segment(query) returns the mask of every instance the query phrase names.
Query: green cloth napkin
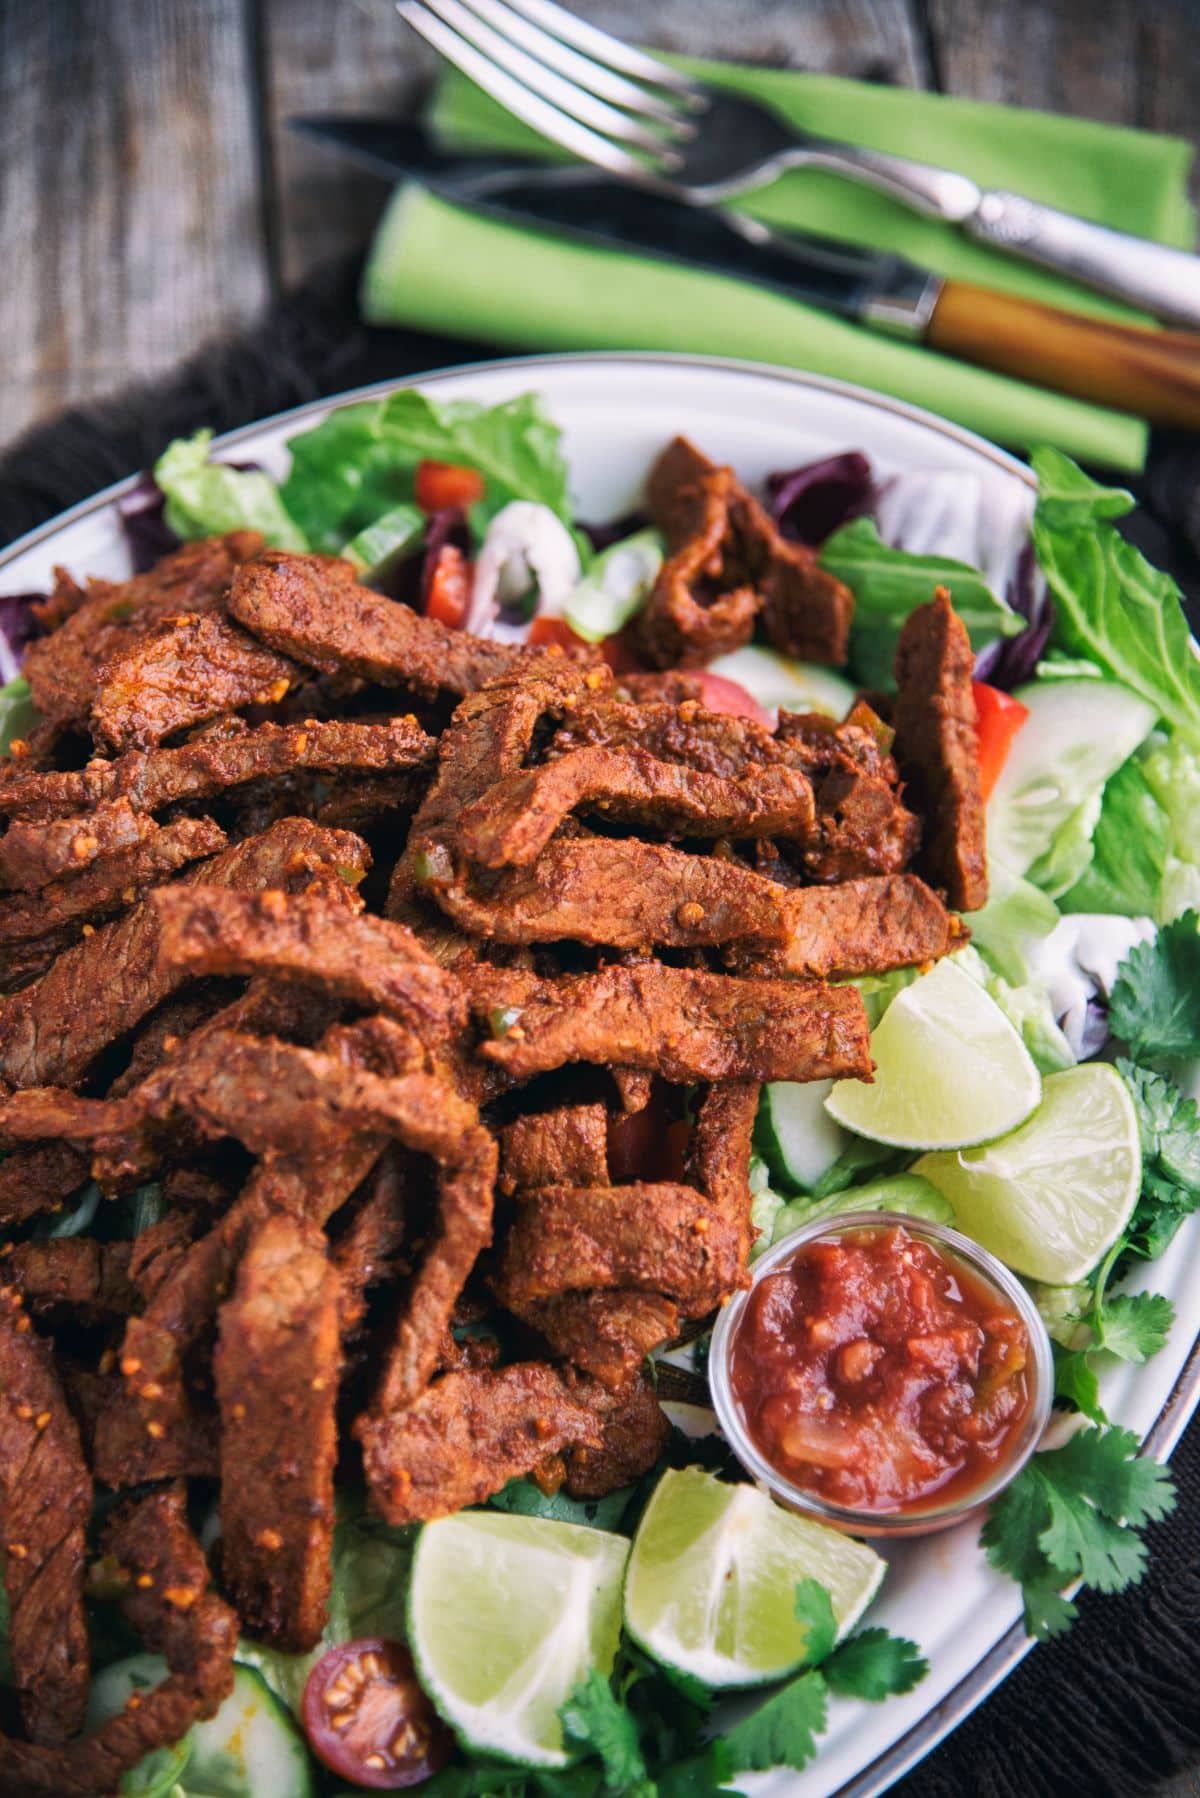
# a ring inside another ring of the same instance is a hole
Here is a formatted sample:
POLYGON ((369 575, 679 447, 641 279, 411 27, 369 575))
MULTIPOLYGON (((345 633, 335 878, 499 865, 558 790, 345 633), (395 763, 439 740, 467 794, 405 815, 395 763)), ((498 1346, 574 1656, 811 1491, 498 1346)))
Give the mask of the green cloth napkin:
MULTIPOLYGON (((1021 449, 1046 441, 1082 458, 1133 471, 1143 463, 1147 433, 1140 421, 991 373, 853 325, 783 296, 733 279, 502 224, 410 184, 399 190, 381 222, 364 275, 362 305, 368 321, 436 329, 524 348, 675 350, 746 358, 841 377, 926 407, 987 436, 1021 449)), ((1192 148, 1182 140, 1060 116, 816 75, 672 58, 716 85, 749 92, 806 129, 958 169, 986 185, 1013 189, 1084 216, 1179 247, 1190 247, 1196 226, 1185 189, 1192 148)), ((973 242, 948 225, 920 217, 885 196, 820 171, 793 171, 738 205, 768 221, 897 251, 948 276, 1099 314, 1135 318, 1139 315, 1063 279, 973 242)), ((457 148, 509 148, 560 155, 455 71, 446 71, 429 121, 440 139, 457 148)))

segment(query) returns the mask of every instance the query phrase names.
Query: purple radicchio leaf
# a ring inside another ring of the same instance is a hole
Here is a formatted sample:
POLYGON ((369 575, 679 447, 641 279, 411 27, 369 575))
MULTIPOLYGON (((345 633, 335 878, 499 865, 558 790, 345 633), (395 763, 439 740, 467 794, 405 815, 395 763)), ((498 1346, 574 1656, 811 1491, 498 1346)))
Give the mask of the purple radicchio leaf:
POLYGON ((147 572, 160 559, 181 546, 181 539, 165 520, 166 497, 151 472, 146 471, 139 478, 133 489, 117 503, 121 527, 131 554, 134 572, 138 574, 147 572))
POLYGON ((816 548, 837 528, 871 511, 875 495, 875 482, 871 464, 866 456, 853 450, 795 468, 770 474, 766 479, 771 514, 785 538, 816 548))
POLYGON ((645 509, 636 509, 607 522, 596 524, 581 521, 576 528, 588 539, 594 552, 598 554, 651 524, 650 514, 645 509))
POLYGON ((33 605, 46 600, 46 593, 30 591, 0 595, 0 684, 6 684, 19 675, 24 650, 29 641, 40 632, 32 609, 33 605))
POLYGON ((1027 541, 1023 546, 1007 588, 1006 599, 1016 613, 1028 620, 1025 630, 1015 636, 998 640, 984 648, 976 657, 975 678, 1005 691, 1010 691, 1032 679, 1045 652, 1055 621, 1055 610, 1044 583, 1040 581, 1032 543, 1027 541))
POLYGON ((1088 1000, 1077 1042, 1071 1042, 1080 1060, 1086 1060, 1100 1053, 1110 1039, 1107 1004, 1101 996, 1096 995, 1088 1000))

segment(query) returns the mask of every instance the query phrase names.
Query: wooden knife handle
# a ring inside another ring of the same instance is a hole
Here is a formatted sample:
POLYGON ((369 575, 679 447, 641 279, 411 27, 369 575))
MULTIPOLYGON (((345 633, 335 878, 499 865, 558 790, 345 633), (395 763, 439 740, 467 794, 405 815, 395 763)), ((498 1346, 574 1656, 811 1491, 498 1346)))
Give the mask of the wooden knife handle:
POLYGON ((1200 431, 1200 334, 1143 328, 1064 311, 1009 294, 948 280, 940 293, 925 336, 930 346, 946 353, 1049 388, 1146 418, 1153 423, 1200 431))

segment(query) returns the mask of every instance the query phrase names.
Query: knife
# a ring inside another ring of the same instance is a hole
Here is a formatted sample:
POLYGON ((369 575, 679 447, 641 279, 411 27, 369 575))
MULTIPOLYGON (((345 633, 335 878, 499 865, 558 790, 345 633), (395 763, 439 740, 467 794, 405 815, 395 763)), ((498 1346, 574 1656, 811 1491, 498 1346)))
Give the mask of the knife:
POLYGON ((797 231, 784 232, 732 208, 695 208, 575 164, 559 165, 508 153, 460 154, 440 149, 422 129, 385 118, 332 116, 292 118, 290 128, 391 179, 414 179, 447 200, 511 223, 750 281, 872 329, 920 342, 948 355, 1168 426, 1200 431, 1200 334, 1142 328, 1062 310, 1006 293, 944 278, 894 253, 864 249, 797 231))

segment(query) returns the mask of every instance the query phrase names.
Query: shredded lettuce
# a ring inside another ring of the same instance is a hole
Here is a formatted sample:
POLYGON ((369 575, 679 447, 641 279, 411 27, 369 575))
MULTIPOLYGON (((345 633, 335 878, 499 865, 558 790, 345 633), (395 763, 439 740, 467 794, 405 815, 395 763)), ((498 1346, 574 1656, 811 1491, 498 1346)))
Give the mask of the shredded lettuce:
POLYGON ((966 625, 976 652, 1002 637, 1016 635, 1025 628, 1025 621, 990 590, 980 572, 966 564, 938 555, 916 555, 886 546, 871 519, 858 518, 829 537, 819 554, 820 563, 849 586, 856 597, 850 647, 850 665, 864 686, 888 690, 894 687, 893 668, 896 646, 904 622, 915 608, 931 599, 935 587, 942 584, 950 590, 955 610, 966 625))
POLYGON ((190 438, 173 441, 155 464, 154 476, 166 499, 165 519, 170 528, 185 540, 243 529, 260 531, 269 543, 283 549, 304 551, 310 547, 305 535, 286 510, 274 479, 262 470, 237 468, 208 459, 213 432, 201 429, 190 438))
POLYGON ((989 893, 987 905, 967 917, 973 943, 1010 985, 1020 986, 1031 978, 1030 954, 1034 947, 1052 932, 1060 920, 1060 912, 1054 901, 1028 880, 1014 875, 997 860, 989 861, 989 893))
POLYGON ((1191 743, 1200 745, 1200 668, 1178 587, 1170 575, 1154 568, 1115 528, 1112 521, 1134 506, 1131 494, 1095 483, 1062 453, 1045 447, 1033 453, 1032 463, 1040 484, 1033 524, 1033 544, 1057 606, 1054 642, 1061 651, 1093 661, 1104 673, 1141 695, 1169 725, 1191 743))

